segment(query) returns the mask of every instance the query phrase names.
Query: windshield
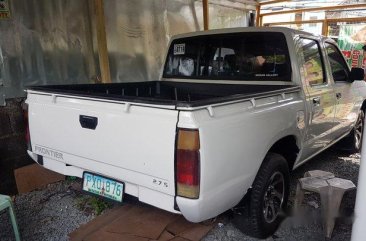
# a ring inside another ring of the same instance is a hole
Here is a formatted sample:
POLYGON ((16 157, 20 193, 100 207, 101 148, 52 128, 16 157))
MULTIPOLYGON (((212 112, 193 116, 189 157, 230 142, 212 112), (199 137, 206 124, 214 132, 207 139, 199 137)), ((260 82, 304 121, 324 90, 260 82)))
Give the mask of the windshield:
POLYGON ((221 34, 183 38, 174 40, 170 47, 165 65, 163 76, 165 78, 213 79, 230 80, 250 80, 273 81, 277 80, 284 81, 291 81, 291 69, 287 45, 285 37, 282 33, 274 32, 247 32, 243 33, 221 34))

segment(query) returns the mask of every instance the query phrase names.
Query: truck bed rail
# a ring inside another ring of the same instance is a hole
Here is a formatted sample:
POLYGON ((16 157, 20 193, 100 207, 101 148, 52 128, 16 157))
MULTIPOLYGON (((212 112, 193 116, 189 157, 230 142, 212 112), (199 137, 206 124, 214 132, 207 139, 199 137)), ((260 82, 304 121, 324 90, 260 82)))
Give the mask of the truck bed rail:
POLYGON ((176 108, 191 108, 226 102, 229 102, 243 99, 256 98, 264 96, 280 94, 284 92, 295 92, 300 90, 300 86, 288 85, 269 85, 235 84, 191 83, 160 81, 146 81, 148 82, 128 83, 98 84, 66 85, 40 86, 29 87, 28 90, 44 92, 54 94, 70 95, 78 97, 88 97, 105 99, 110 100, 131 102, 147 104, 170 105, 175 105, 176 108))

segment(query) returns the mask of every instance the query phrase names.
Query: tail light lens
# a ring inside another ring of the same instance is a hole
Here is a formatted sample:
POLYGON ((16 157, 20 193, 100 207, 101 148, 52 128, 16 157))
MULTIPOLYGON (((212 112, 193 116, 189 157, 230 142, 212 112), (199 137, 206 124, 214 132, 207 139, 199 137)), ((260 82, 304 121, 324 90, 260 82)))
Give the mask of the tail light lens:
POLYGON ((197 130, 191 130, 179 129, 178 132, 177 148, 176 159, 176 169, 177 191, 178 196, 196 199, 199 197, 200 187, 200 157, 199 148, 200 150, 199 131, 197 130))
POLYGON ((23 112, 25 128, 25 140, 27 145, 27 149, 30 151, 32 150, 30 136, 29 126, 28 109, 28 104, 24 103, 23 102, 22 108, 23 106, 23 112))

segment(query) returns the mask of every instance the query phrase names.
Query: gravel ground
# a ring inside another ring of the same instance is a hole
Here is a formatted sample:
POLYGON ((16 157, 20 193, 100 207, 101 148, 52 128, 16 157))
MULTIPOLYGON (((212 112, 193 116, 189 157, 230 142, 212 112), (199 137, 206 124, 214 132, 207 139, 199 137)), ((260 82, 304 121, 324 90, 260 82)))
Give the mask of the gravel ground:
MULTIPOLYGON (((273 237, 266 239, 268 241, 272 240, 281 241, 310 241, 325 240, 321 222, 321 214, 320 199, 318 195, 314 194, 309 194, 305 196, 304 205, 304 215, 291 217, 287 218, 282 224, 273 237)), ((296 180, 302 177, 306 171, 313 170, 320 170, 332 172, 337 177, 348 179, 353 181, 357 187, 360 158, 360 154, 350 154, 336 150, 331 148, 311 160, 294 171, 291 176, 291 182, 289 202, 291 208, 295 198, 296 184, 296 180)), ((344 195, 340 209, 341 216, 336 222, 331 241, 346 241, 351 239, 352 223, 351 218, 355 203, 356 191, 351 191, 344 195)), ((209 233, 202 241, 234 241, 239 240, 248 241, 257 240, 244 235, 231 224, 228 217, 224 216, 222 222, 209 233)))
MULTIPOLYGON (((82 224, 86 223, 94 218, 94 215, 90 213, 81 211, 77 207, 77 198, 80 195, 71 188, 70 182, 66 181, 49 185, 44 189, 16 196, 15 203, 15 209, 17 217, 18 225, 20 229, 22 240, 27 241, 51 241, 68 240, 67 235, 82 224)), ((3 212, 0 216, 0 241, 7 241, 14 240, 10 221, 7 212, 3 212)))
MULTIPOLYGON (((49 185, 47 188, 29 193, 16 196, 15 203, 15 207, 19 226, 23 240, 28 241, 59 241, 68 240, 67 235, 81 225, 93 219, 96 216, 89 210, 80 211, 78 207, 78 202, 80 202, 81 194, 73 188, 76 182, 67 181, 49 185)), ((306 215, 287 218, 273 237, 266 239, 279 241, 288 240, 304 241, 315 240, 324 240, 320 216, 320 201, 317 195, 310 194, 305 196, 304 207, 306 215)), ((316 157, 293 172, 291 179, 291 188, 289 206, 291 207, 294 199, 296 180, 303 176, 304 172, 317 169, 332 172, 338 177, 350 179, 357 185, 360 155, 356 154, 350 155, 346 153, 331 149, 316 157)), ((356 192, 352 191, 344 196, 341 207, 341 211, 344 216, 337 221, 331 241, 343 241, 350 240, 352 225, 350 219, 354 206, 356 192)), ((202 241, 218 241, 257 240, 244 235, 230 223, 230 214, 225 214, 218 217, 219 223, 202 241)), ((13 240, 12 231, 7 213, 0 213, 0 241, 8 241, 13 240)))

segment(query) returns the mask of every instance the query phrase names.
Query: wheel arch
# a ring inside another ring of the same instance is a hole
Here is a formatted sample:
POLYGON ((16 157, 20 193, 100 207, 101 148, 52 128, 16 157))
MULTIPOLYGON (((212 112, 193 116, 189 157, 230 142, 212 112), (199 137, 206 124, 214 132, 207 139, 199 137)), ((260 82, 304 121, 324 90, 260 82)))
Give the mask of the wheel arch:
POLYGON ((361 106, 361 111, 362 109, 365 113, 366 111, 366 100, 364 100, 361 106))
POLYGON ((290 172, 292 170, 300 150, 300 149, 297 144, 297 141, 296 136, 292 135, 288 135, 288 136, 283 137, 275 142, 271 147, 267 153, 271 152, 279 154, 283 156, 286 160, 288 164, 290 172))

